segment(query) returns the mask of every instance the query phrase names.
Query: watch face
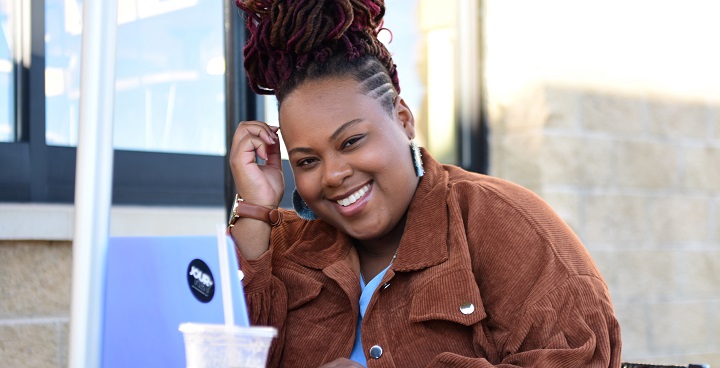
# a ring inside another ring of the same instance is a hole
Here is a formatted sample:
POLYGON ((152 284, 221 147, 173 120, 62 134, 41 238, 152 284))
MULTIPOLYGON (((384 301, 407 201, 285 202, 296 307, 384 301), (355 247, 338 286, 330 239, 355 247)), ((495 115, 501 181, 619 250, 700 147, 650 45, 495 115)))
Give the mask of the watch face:
POLYGON ((234 224, 239 216, 237 214, 237 210, 239 199, 238 195, 236 195, 234 203, 232 209, 230 217, 228 221, 229 225, 234 225, 234 224))

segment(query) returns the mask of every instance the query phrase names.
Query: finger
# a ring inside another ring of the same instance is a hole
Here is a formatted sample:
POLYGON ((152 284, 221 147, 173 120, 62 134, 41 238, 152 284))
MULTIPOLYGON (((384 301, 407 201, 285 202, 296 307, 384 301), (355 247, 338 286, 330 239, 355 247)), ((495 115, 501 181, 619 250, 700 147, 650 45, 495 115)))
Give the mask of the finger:
POLYGON ((241 141, 247 137, 257 137, 270 144, 276 141, 277 137, 276 133, 272 131, 272 129, 264 123, 259 121, 243 121, 238 126, 233 136, 232 145, 237 147, 241 141))
POLYGON ((282 162, 281 155, 280 142, 278 141, 277 143, 270 145, 266 146, 267 150, 267 154, 266 165, 277 169, 282 170, 282 162))
POLYGON ((256 164, 256 155, 265 160, 267 159, 266 142, 255 136, 250 136, 248 135, 236 143, 234 143, 231 149, 231 153, 230 162, 232 167, 238 165, 243 166, 252 164, 256 164))
POLYGON ((238 125, 236 129, 237 130, 241 130, 245 128, 257 129, 261 129, 266 130, 270 135, 274 134, 276 130, 271 129, 276 127, 274 127, 268 126, 265 122, 256 120, 250 120, 248 121, 241 121, 238 125))
POLYGON ((275 143, 278 139, 277 134, 266 124, 262 122, 256 121, 249 121, 239 124, 235 134, 239 140, 248 135, 257 136, 265 141, 270 144, 275 143))
POLYGON ((250 125, 245 128, 248 133, 253 136, 257 137, 261 139, 268 144, 275 144, 276 140, 275 134, 267 129, 261 126, 255 125, 250 125))
POLYGON ((255 154, 262 159, 266 161, 268 160, 268 155, 267 151, 268 143, 262 140, 255 138, 251 138, 250 141, 252 143, 255 154))

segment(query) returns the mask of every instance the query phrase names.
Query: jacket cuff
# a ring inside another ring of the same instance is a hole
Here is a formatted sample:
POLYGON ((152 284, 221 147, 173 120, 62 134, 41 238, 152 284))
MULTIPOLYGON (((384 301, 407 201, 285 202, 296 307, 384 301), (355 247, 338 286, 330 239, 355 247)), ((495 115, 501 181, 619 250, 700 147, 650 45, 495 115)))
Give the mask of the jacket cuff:
POLYGON ((241 280, 245 294, 259 292, 270 286, 271 270, 272 250, 269 250, 263 253, 258 259, 252 260, 246 260, 236 248, 236 251, 239 267, 239 268, 243 275, 241 280))

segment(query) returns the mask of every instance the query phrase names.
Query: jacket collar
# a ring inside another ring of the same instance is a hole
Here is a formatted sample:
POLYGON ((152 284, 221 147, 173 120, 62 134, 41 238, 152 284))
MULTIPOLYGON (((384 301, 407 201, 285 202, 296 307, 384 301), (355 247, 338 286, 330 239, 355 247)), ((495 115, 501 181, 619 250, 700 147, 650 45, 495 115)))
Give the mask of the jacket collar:
POLYGON ((448 259, 448 251, 447 246, 448 216, 446 203, 448 178, 443 166, 432 158, 426 150, 421 149, 425 174, 421 179, 408 211, 405 230, 399 247, 397 257, 392 267, 396 271, 413 271, 440 264, 448 259))
MULTIPOLYGON (((391 268, 396 271, 414 271, 439 264, 448 259, 447 241, 447 224, 448 218, 446 202, 447 192, 447 174, 442 165, 433 159, 426 150, 421 149, 425 175, 421 178, 408 210, 405 230, 398 250, 398 254, 391 268)), ((288 249, 284 255, 293 261, 310 268, 323 269, 339 261, 347 259, 353 245, 350 237, 340 232, 322 220, 316 220, 307 224, 301 233, 297 242, 288 249)))

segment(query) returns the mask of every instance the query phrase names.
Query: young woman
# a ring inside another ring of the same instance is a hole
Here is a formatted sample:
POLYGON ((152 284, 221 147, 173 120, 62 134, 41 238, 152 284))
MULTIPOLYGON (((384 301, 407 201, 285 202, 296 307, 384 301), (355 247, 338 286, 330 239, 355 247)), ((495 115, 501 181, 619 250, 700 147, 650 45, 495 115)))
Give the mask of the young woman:
POLYGON ((255 91, 278 96, 280 128, 253 120, 239 124, 229 156, 238 194, 229 230, 235 240, 252 323, 275 326, 280 332, 270 351, 269 367, 620 367, 620 333, 605 283, 578 238, 538 196, 509 182, 440 164, 414 144, 414 116, 401 96, 397 73, 389 53, 376 38, 385 9, 381 0, 249 0, 236 3, 247 15, 251 37, 245 49, 245 68, 255 91), (284 191, 278 132, 282 132, 296 184, 293 201, 296 211, 277 209, 284 191), (267 162, 257 165, 257 155, 267 162))

